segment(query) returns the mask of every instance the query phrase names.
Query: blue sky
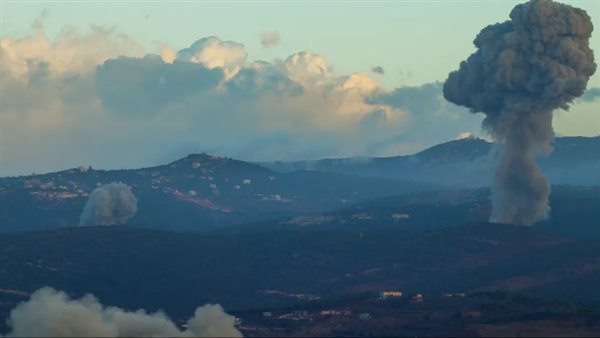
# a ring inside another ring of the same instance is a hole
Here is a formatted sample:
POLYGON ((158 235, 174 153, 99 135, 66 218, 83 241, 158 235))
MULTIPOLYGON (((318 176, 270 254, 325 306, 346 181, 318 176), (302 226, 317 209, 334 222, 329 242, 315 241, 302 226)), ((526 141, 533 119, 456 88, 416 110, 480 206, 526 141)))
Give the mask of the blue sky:
MULTIPOLYGON (((34 36, 32 23, 42 17, 44 35, 50 43, 60 40, 60 32, 69 26, 80 34, 83 42, 91 24, 111 29, 111 40, 126 35, 137 47, 136 53, 124 47, 123 54, 140 57, 147 53, 159 54, 161 46, 177 51, 188 47, 198 39, 211 36, 241 44, 247 55, 246 64, 260 59, 274 64, 304 50, 324 58, 335 77, 345 77, 358 73, 363 74, 379 84, 383 90, 392 91, 396 88, 421 86, 441 80, 474 50, 472 39, 486 25, 506 20, 511 10, 519 1, 381 1, 377 2, 307 1, 169 1, 130 2, 104 1, 6 1, 2 0, 0 34, 4 40, 17 40, 34 36), (261 45, 261 33, 276 32, 280 38, 280 43, 266 48, 261 45), (384 75, 370 72, 374 66, 383 67, 384 75)), ((192 137, 195 130, 178 125, 178 135, 185 134, 177 145, 156 146, 152 155, 144 153, 141 160, 131 161, 124 150, 137 151, 156 126, 149 126, 144 130, 122 129, 132 133, 133 144, 124 148, 123 154, 84 155, 89 151, 101 152, 102 144, 89 144, 90 149, 74 149, 72 157, 51 155, 36 162, 18 156, 21 145, 10 144, 10 136, 2 143, 7 157, 3 162, 3 175, 39 170, 50 170, 79 163, 93 162, 101 167, 146 165, 199 148, 251 160, 266 160, 286 152, 279 150, 251 157, 246 149, 208 146, 203 137, 211 132, 199 131, 197 138, 192 137)), ((309 151, 301 147, 315 147, 309 142, 301 146, 290 139, 281 121, 272 128, 261 130, 260 145, 271 148, 273 140, 265 135, 270 134, 283 145, 288 144, 298 150, 294 158, 364 155, 389 155, 413 152, 444 140, 434 137, 417 136, 415 131, 422 125, 398 123, 397 138, 391 129, 387 138, 342 149, 337 143, 352 142, 356 135, 340 141, 328 141, 335 132, 322 125, 307 127, 305 131, 325 138, 321 151, 309 151), (396 138, 395 145, 380 149, 374 146, 396 138)), ((575 103, 570 112, 557 112, 554 125, 557 133, 565 135, 600 135, 600 101, 575 103)), ((45 140, 57 140, 54 148, 65 147, 69 140, 56 136, 65 131, 56 126, 47 127, 53 123, 63 126, 76 125, 71 119, 60 122, 40 122, 35 135, 46 135, 45 140)), ((587 11, 596 27, 600 27, 600 7, 597 1, 567 1, 587 11)), ((460 130, 460 123, 443 137, 463 131, 481 134, 477 120, 465 113, 464 130, 460 130)), ((97 120, 88 119, 104 127, 134 125, 135 121, 97 120)), ((589 80, 588 88, 600 87, 600 71, 589 80)), ((593 50, 600 50, 597 28, 590 42, 593 50)), ((22 152, 30 154, 37 145, 32 141, 22 152)), ((70 113, 57 111, 54 120, 66 118, 70 113)), ((213 119, 192 122, 181 121, 181 125, 199 123, 213 123, 213 119)), ((247 143, 258 142, 257 137, 243 134, 247 143)), ((427 125, 426 133, 439 133, 436 128, 427 125)), ((362 125, 346 127, 355 130, 367 128, 362 125)), ((77 135, 79 129, 73 127, 68 133, 77 135)), ((373 137, 370 130, 359 137, 373 137)), ((302 125, 309 123, 303 120, 296 122, 302 125)), ((25 124, 9 118, 9 122, 25 124)), ((340 105, 350 104, 348 98, 340 105)), ((104 52, 113 57, 119 54, 104 52)), ((90 44, 90 51, 98 46, 90 44)), ((345 120, 340 125, 351 123, 345 120)))

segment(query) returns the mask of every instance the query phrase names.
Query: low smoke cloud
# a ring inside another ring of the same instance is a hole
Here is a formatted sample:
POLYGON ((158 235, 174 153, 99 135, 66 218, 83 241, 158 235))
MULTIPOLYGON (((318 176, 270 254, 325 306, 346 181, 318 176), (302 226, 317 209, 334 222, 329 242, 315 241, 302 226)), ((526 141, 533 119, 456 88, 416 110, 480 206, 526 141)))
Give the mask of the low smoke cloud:
POLYGON ((10 328, 9 337, 242 337, 241 333, 236 329, 234 317, 225 313, 220 305, 205 305, 197 308, 193 317, 187 321, 187 329, 181 331, 173 321, 162 312, 147 313, 143 310, 129 311, 116 307, 103 306, 94 296, 89 294, 79 299, 72 299, 66 294, 48 287, 44 287, 38 290, 31 295, 30 299, 20 304, 12 310, 7 322, 10 328))
POLYGON ((488 26, 481 31, 474 41, 477 51, 460 64, 460 68, 450 74, 444 85, 444 95, 447 100, 469 108, 473 113, 482 112, 486 115, 482 125, 501 145, 501 160, 496 172, 492 198, 493 210, 490 218, 492 222, 521 224, 528 225, 547 218, 549 208, 548 204, 550 188, 547 178, 541 174, 535 159, 538 154, 549 155, 554 135, 552 124, 553 110, 560 108, 567 110, 574 99, 583 94, 589 78, 596 70, 593 53, 589 46, 589 41, 593 28, 590 18, 584 10, 547 0, 534 0, 517 6, 510 12, 510 20, 488 26))
POLYGON ((457 140, 461 140, 472 139, 477 138, 470 132, 462 132, 454 139, 457 140))
POLYGON ((128 220, 134 216, 137 211, 137 199, 132 192, 130 187, 125 184, 113 182, 113 183, 103 185, 97 188, 91 193, 80 217, 80 225, 114 225, 125 224, 128 220))
POLYGON ((279 32, 272 31, 274 32, 266 32, 261 35, 261 43, 263 47, 264 48, 271 47, 279 44, 280 42, 280 37, 278 33, 279 32))

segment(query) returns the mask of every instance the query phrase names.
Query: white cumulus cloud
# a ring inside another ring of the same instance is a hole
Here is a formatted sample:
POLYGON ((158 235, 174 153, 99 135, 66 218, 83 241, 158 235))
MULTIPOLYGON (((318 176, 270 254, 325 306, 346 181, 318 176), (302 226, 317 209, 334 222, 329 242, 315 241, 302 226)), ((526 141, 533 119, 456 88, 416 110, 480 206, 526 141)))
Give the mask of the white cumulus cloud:
POLYGON ((227 79, 233 77, 240 69, 246 60, 247 54, 243 44, 232 41, 223 41, 216 37, 212 36, 204 38, 198 40, 188 47, 178 51, 176 57, 177 60, 199 63, 210 69, 218 67, 224 69, 227 79))
POLYGON ((196 150, 253 161, 308 159, 349 156, 383 156, 409 152, 433 143, 453 138, 459 132, 471 129, 460 125, 461 117, 478 118, 467 114, 454 114, 455 107, 443 104, 436 84, 388 91, 369 75, 362 72, 338 74, 324 56, 308 51, 295 53, 282 60, 250 61, 243 44, 214 37, 201 38, 180 51, 163 44, 157 52, 145 54, 135 43, 111 30, 93 28, 87 33, 67 31, 51 41, 44 33, 42 26, 37 26, 33 36, 20 39, 2 38, 1 51, 3 57, 1 78, 3 160, 0 164, 2 175, 54 170, 85 165, 108 168, 136 167, 157 164, 196 150), (427 133, 437 121, 453 121, 455 115, 456 122, 442 124, 448 130, 441 133, 427 133), (408 138, 419 134, 416 141, 408 138))

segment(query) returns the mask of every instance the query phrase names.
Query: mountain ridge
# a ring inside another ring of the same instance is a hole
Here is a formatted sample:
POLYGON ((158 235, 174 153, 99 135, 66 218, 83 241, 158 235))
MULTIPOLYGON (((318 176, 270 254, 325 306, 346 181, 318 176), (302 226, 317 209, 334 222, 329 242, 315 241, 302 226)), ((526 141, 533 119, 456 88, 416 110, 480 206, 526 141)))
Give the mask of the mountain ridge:
MULTIPOLYGON (((100 185, 115 182, 122 182, 130 186, 139 201, 138 214, 130 220, 132 225, 179 231, 204 231, 226 226, 250 223, 336 209, 373 198, 445 189, 469 189, 488 186, 493 179, 494 159, 491 143, 481 139, 472 138, 443 143, 413 155, 387 158, 326 160, 289 165, 283 169, 276 166, 266 167, 258 164, 203 153, 190 155, 163 165, 138 169, 98 170, 87 167, 73 168, 53 173, 28 176, 0 178, 0 231, 21 231, 64 226, 77 226, 82 209, 90 193, 100 185)), ((553 185, 567 184, 587 186, 600 185, 600 137, 569 137, 556 139, 556 150, 551 157, 539 160, 553 185)))
POLYGON ((138 212, 129 222, 134 225, 182 231, 202 231, 212 228, 335 208, 361 200, 381 196, 407 193, 432 189, 433 185, 383 178, 354 177, 350 175, 304 171, 289 173, 279 173, 252 163, 204 154, 192 154, 164 165, 140 169, 112 170, 99 170, 83 167, 39 175, 7 178, 0 178, 0 203, 4 207, 0 211, 0 231, 19 231, 61 226, 76 226, 82 209, 89 195, 99 186, 113 182, 121 182, 130 186, 138 201, 138 212))
MULTIPOLYGON (((445 185, 451 187, 473 188, 491 185, 497 159, 493 143, 480 138, 465 138, 435 145, 415 154, 386 157, 365 157, 286 162, 282 161, 259 163, 267 167, 280 172, 292 172, 298 170, 328 171, 355 175, 405 179, 445 185)), ((589 137, 577 136, 557 137, 553 145, 555 150, 547 157, 540 156, 539 161, 543 173, 549 176, 551 182, 557 184, 600 185, 600 136, 589 137)))

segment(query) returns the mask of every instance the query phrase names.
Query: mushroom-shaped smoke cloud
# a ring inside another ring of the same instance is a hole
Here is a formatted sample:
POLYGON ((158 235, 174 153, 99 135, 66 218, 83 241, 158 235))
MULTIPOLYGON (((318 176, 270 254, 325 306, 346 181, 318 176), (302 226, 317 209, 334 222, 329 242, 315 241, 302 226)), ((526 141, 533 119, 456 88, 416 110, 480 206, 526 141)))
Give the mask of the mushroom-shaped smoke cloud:
POLYGON ((481 31, 473 42, 478 50, 461 63, 458 70, 450 73, 444 85, 444 95, 447 100, 469 108, 474 113, 481 112, 485 114, 483 125, 502 147, 501 160, 497 170, 493 189, 491 222, 529 225, 546 218, 549 210, 548 204, 550 189, 547 178, 541 174, 535 160, 537 154, 550 154, 553 139, 552 114, 555 108, 568 109, 569 103, 584 92, 589 78, 596 70, 593 52, 588 45, 593 28, 590 18, 584 10, 547 0, 533 0, 516 6, 510 13, 510 20, 488 26, 481 31))

